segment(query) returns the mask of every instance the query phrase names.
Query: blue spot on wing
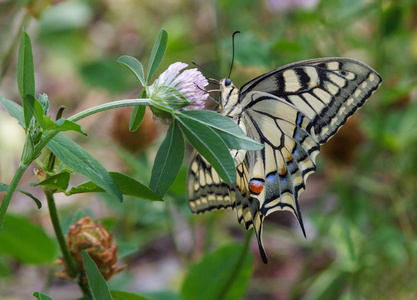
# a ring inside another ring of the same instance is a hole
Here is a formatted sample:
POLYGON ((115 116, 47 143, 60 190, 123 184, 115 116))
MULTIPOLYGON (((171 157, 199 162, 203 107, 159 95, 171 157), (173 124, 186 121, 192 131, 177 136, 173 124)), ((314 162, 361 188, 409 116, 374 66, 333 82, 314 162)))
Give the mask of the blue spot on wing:
POLYGON ((297 131, 299 130, 295 130, 294 132, 294 136, 295 138, 299 138, 300 136, 299 132, 297 131))
POLYGON ((298 113, 297 115, 297 119, 296 124, 299 126, 301 126, 302 122, 302 115, 298 113))
POLYGON ((267 183, 271 184, 275 183, 276 177, 276 173, 271 173, 267 175, 266 179, 267 183))
POLYGON ((298 151, 299 153, 298 147, 295 147, 293 151, 293 155, 296 156, 298 156, 298 151))

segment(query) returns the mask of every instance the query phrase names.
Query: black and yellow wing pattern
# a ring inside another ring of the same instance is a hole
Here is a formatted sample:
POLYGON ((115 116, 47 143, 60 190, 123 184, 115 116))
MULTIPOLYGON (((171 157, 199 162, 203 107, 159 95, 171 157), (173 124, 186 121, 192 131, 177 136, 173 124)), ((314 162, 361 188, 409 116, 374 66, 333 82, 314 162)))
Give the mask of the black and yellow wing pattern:
POLYGON ((260 76, 247 83, 239 90, 227 79, 220 80, 221 100, 220 113, 232 118, 244 131, 249 137, 264 145, 264 149, 255 151, 231 150, 231 154, 235 157, 237 181, 231 187, 223 182, 212 167, 199 154, 195 154, 191 162, 188 175, 188 196, 191 209, 194 213, 200 213, 214 209, 231 208, 236 210, 239 223, 243 223, 247 229, 254 227, 263 261, 267 262, 262 240, 263 219, 269 214, 277 210, 289 210, 295 215, 305 235, 298 199, 300 193, 304 190, 307 177, 316 170, 315 159, 320 150, 320 146, 330 139, 353 113, 357 111, 380 85, 382 80, 378 73, 368 66, 356 60, 345 58, 323 58, 303 61, 282 67, 260 76))

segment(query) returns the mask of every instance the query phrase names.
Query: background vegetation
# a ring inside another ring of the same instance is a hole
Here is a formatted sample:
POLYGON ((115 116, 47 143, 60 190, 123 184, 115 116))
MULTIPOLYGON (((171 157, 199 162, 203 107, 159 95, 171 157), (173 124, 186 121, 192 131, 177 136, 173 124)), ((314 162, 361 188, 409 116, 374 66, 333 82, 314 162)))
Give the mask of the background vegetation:
MULTIPOLYGON (((231 35, 236 29, 242 32, 236 39, 236 59, 231 78, 238 87, 252 78, 281 65, 315 57, 345 56, 363 61, 379 72, 384 84, 370 100, 323 149, 318 161, 318 172, 310 177, 300 201, 307 234, 304 238, 294 218, 287 212, 275 213, 266 220, 264 237, 269 263, 265 266, 260 259, 256 243, 252 239, 238 283, 225 297, 233 299, 414 299, 417 295, 417 106, 416 81, 417 59, 417 1, 339 0, 189 1, 185 0, 55 1, 10 1, 0 1, 0 95, 10 99, 20 99, 15 82, 17 45, 22 25, 31 34, 35 62, 36 91, 48 93, 53 112, 65 104, 67 114, 113 100, 137 97, 138 86, 133 77, 115 61, 122 55, 131 55, 146 63, 158 32, 163 27, 169 35, 167 51, 159 72, 178 60, 190 64, 192 60, 226 77, 231 59, 231 35)), ((127 290, 147 296, 151 299, 200 299, 198 284, 215 287, 217 272, 229 262, 211 259, 240 253, 246 230, 236 222, 234 212, 225 211, 193 216, 189 210, 185 193, 187 162, 163 202, 151 202, 128 198, 121 204, 100 193, 68 197, 57 195, 58 208, 65 229, 84 214, 100 221, 114 234, 128 268, 108 282, 112 289, 127 290)), ((54 299, 74 299, 82 295, 75 284, 59 280, 52 276, 61 268, 52 263, 60 255, 55 247, 47 209, 38 210, 24 195, 16 194, 12 202, 10 219, 17 238, 14 245, 0 245, 0 299, 29 299, 33 291, 43 291, 54 299)), ((80 122, 89 138, 69 134, 98 159, 109 170, 123 172, 148 184, 154 156, 167 128, 153 121, 148 113, 138 132, 128 133, 130 109, 122 109, 93 116, 80 122)), ((4 110, 0 110, 0 182, 9 183, 19 161, 24 139, 22 130, 4 110)), ((25 189, 36 179, 27 171, 20 186, 25 189)), ((41 188, 31 188, 32 192, 42 198, 41 188)), ((84 181, 83 177, 74 177, 73 186, 84 181)))

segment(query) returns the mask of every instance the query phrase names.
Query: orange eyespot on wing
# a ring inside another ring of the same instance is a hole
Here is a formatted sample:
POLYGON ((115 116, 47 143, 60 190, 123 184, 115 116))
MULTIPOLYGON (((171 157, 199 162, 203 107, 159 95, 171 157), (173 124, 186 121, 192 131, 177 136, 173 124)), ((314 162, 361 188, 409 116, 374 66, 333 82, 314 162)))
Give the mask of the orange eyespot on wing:
POLYGON ((252 193, 257 195, 261 193, 264 187, 264 180, 252 179, 249 186, 252 193))

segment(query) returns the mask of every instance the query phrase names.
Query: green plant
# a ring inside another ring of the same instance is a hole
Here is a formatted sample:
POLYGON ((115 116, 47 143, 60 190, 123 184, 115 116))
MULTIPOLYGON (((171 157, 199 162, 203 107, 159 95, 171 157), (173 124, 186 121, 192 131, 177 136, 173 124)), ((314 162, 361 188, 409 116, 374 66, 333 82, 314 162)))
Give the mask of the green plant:
MULTIPOLYGON (((216 169, 225 182, 232 183, 236 175, 234 163, 228 149, 260 149, 262 146, 246 137, 242 130, 229 119, 214 112, 193 110, 183 111, 182 108, 193 105, 193 90, 182 88, 181 84, 191 75, 200 76, 191 78, 193 84, 205 79, 200 74, 189 72, 181 77, 177 69, 165 71, 152 85, 148 85, 164 55, 168 37, 165 31, 161 30, 152 51, 146 78, 141 63, 133 57, 121 56, 118 61, 133 73, 144 88, 138 99, 130 99, 111 102, 85 110, 66 119, 61 117, 65 108, 60 108, 54 121, 49 114, 49 99, 44 93, 35 98, 34 69, 30 38, 26 32, 22 31, 21 35, 17 68, 17 80, 22 106, 0 96, 0 102, 25 130, 26 138, 19 166, 10 184, 1 184, 2 191, 6 191, 0 209, 0 235, 11 198, 23 174, 34 160, 38 165, 35 174, 39 182, 33 186, 41 186, 46 197, 51 221, 70 278, 78 278, 78 283, 85 297, 99 299, 113 299, 103 277, 85 250, 82 256, 88 284, 75 265, 64 236, 54 198, 54 193, 63 193, 69 196, 80 193, 105 192, 121 202, 124 194, 152 201, 160 201, 177 177, 184 155, 184 134, 191 143, 216 169), (132 115, 131 130, 137 129, 143 117, 145 106, 149 106, 155 115, 170 126, 166 136, 156 156, 150 183, 151 189, 130 177, 120 173, 108 172, 92 155, 60 132, 71 131, 85 134, 80 126, 76 122, 90 115, 123 106, 137 106, 132 115), (74 172, 84 175, 89 181, 68 190, 70 175, 74 172), (44 162, 38 159, 46 147, 50 152, 44 162)), ((224 294, 234 281, 234 277, 229 276, 229 283, 222 288, 224 294)), ((239 271, 242 260, 234 264, 234 274, 239 271)), ((40 202, 27 191, 21 191, 33 198, 40 209, 40 202)), ((49 299, 44 294, 36 293, 37 299, 49 299)), ((192 86, 197 94, 202 91, 192 86)), ((0 242, 7 244, 8 240, 2 239, 0 242)), ((85 244, 84 249, 92 248, 85 244)))

